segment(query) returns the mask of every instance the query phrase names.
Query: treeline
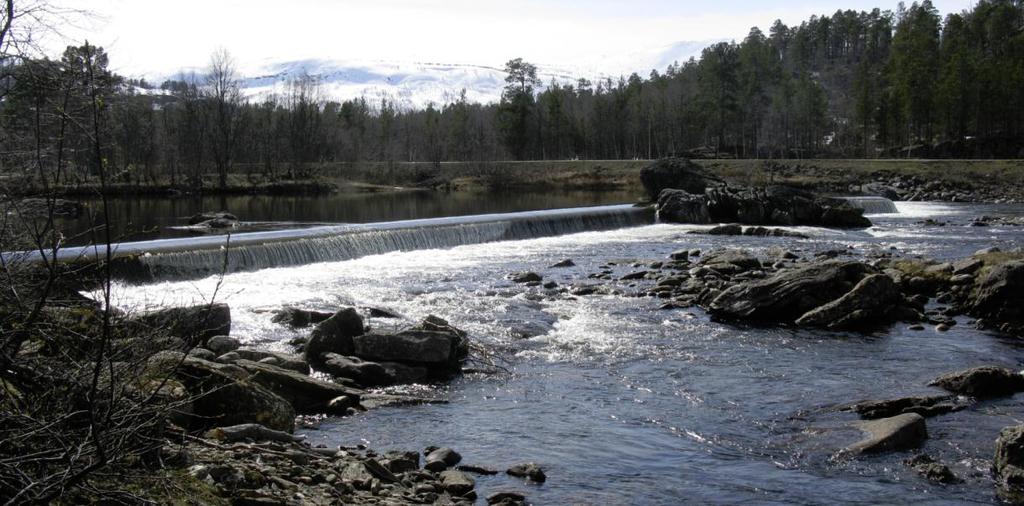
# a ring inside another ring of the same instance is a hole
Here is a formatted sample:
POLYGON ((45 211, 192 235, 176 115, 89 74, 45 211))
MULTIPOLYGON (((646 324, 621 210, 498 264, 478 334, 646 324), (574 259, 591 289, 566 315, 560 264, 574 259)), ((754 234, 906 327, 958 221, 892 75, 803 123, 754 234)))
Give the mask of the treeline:
POLYGON ((72 182, 98 173, 101 163, 115 179, 138 182, 169 180, 176 184, 201 185, 204 173, 215 172, 221 186, 233 171, 275 178, 305 178, 319 163, 369 161, 455 161, 525 159, 631 159, 683 154, 750 158, 938 156, 1013 157, 1022 155, 1024 131, 1024 0, 981 0, 973 9, 941 18, 929 0, 892 11, 841 11, 790 27, 777 20, 766 33, 755 27, 740 43, 719 43, 705 49, 700 57, 648 75, 541 86, 534 66, 519 59, 507 62, 507 84, 499 104, 468 103, 464 94, 449 103, 415 109, 388 98, 336 101, 324 95, 315 76, 299 76, 277 94, 245 99, 230 55, 217 51, 205 73, 163 83, 159 88, 111 74, 105 51, 88 44, 70 48, 58 59, 19 58, 3 61, 0 83, 0 162, 6 172, 55 173, 58 181, 72 182))

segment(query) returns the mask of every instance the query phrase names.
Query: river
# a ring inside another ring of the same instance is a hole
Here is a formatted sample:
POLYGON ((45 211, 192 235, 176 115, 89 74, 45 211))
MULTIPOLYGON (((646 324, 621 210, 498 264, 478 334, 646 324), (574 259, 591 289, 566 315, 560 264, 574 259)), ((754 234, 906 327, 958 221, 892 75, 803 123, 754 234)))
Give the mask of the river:
MULTIPOLYGON (((963 318, 948 332, 908 330, 903 324, 873 335, 786 328, 764 328, 714 323, 700 309, 658 310, 661 300, 631 296, 648 281, 618 283, 621 294, 573 297, 512 284, 505 275, 529 269, 563 285, 581 279, 611 261, 617 277, 637 270, 630 263, 661 260, 678 248, 745 248, 760 254, 775 246, 806 253, 840 248, 858 256, 890 253, 954 259, 993 245, 1006 249, 1024 245, 1024 227, 969 227, 970 219, 981 215, 1020 214, 1024 207, 917 203, 898 203, 899 214, 871 216, 876 226, 859 232, 800 228, 811 239, 728 237, 685 234, 696 227, 664 224, 429 250, 399 251, 336 262, 242 272, 196 280, 116 285, 116 302, 121 308, 137 310, 206 300, 214 294, 233 308, 233 335, 252 345, 283 349, 296 332, 271 322, 269 311, 287 305, 328 309, 351 303, 387 307, 413 320, 435 313, 470 332, 473 339, 507 360, 508 376, 467 375, 447 385, 416 387, 449 403, 374 410, 346 418, 329 418, 303 431, 312 443, 352 445, 362 442, 378 450, 450 446, 462 453, 464 462, 501 469, 529 460, 543 465, 549 478, 544 485, 529 485, 504 475, 477 478, 481 498, 496 489, 520 489, 534 504, 825 503, 995 503, 990 467, 998 430, 1024 420, 1022 397, 985 401, 967 410, 928 419, 929 438, 921 450, 949 465, 965 482, 946 486, 929 483, 901 463, 912 451, 857 458, 833 458, 849 436, 838 428, 856 417, 826 409, 839 403, 938 392, 925 383, 943 373, 985 363, 1020 369, 1024 354, 1019 342, 970 327, 963 318), (566 257, 577 263, 569 269, 548 268, 566 257)), ((370 325, 395 325, 385 320, 372 320, 370 325)))

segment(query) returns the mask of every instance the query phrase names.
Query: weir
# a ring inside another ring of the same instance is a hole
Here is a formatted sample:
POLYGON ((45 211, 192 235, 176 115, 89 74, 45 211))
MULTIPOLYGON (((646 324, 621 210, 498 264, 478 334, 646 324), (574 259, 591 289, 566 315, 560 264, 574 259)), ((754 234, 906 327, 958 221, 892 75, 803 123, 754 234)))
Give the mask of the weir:
POLYGON ((899 212, 892 200, 883 197, 875 196, 860 196, 856 197, 840 197, 854 207, 863 210, 865 215, 876 214, 895 214, 899 212))
MULTIPOLYGON (((553 236, 590 231, 599 231, 654 224, 654 210, 630 205, 612 205, 595 207, 451 217, 376 223, 323 226, 299 229, 214 236, 119 243, 114 246, 115 261, 112 265, 118 278, 136 281, 199 278, 223 272, 249 271, 267 268, 302 265, 320 262, 348 260, 370 255, 392 252, 454 247, 462 245, 553 236)), ((57 258, 70 261, 104 256, 104 247, 87 246, 62 249, 57 258)), ((4 253, 7 257, 18 255, 38 258, 38 252, 4 253)))

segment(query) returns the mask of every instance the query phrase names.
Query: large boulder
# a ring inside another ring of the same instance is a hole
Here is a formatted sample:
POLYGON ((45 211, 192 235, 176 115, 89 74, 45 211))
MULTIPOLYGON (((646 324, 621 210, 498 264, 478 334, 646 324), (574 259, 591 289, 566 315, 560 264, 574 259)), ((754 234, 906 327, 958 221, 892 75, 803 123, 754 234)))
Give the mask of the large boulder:
POLYGON ((315 368, 319 368, 323 364, 322 353, 335 353, 341 355, 352 355, 354 350, 353 338, 363 334, 365 330, 363 319, 354 308, 345 308, 340 310, 331 317, 317 325, 312 332, 304 350, 306 361, 315 368))
POLYGON ((706 309, 713 317, 723 320, 741 320, 759 322, 775 322, 792 323, 810 311, 842 297, 866 276, 874 273, 874 268, 863 263, 851 261, 830 260, 792 269, 784 270, 769 278, 736 284, 726 289, 706 305, 706 309))
POLYGON ((666 189, 661 192, 657 199, 657 216, 660 221, 672 223, 707 224, 712 222, 709 212, 706 198, 702 195, 695 195, 682 190, 666 189))
POLYGON ((362 360, 356 357, 343 356, 333 353, 322 354, 323 362, 321 369, 325 372, 332 375, 350 379, 362 387, 369 387, 384 386, 396 383, 396 379, 385 367, 378 363, 362 360))
POLYGON ((1003 428, 996 441, 996 449, 993 464, 993 469, 1001 497, 1008 502, 1014 504, 1024 504, 1024 424, 1003 428))
POLYGON ((317 414, 326 412, 331 401, 340 397, 350 397, 354 404, 358 403, 362 391, 331 382, 318 379, 290 370, 264 363, 254 362, 242 359, 234 363, 251 374, 250 380, 290 401, 297 412, 301 414, 317 414))
POLYGON ((866 433, 867 437, 846 448, 847 453, 874 453, 919 447, 927 437, 927 431, 924 417, 915 413, 907 413, 892 417, 862 422, 858 424, 859 428, 866 433))
POLYGON ((797 325, 823 327, 830 329, 864 329, 889 323, 889 312, 903 299, 897 287, 889 276, 882 274, 875 274, 867 276, 842 297, 809 311, 796 320, 797 325))
POLYGON ((287 325, 294 328, 302 328, 321 323, 333 316, 333 313, 312 310, 293 307, 286 307, 274 312, 271 322, 287 325))
POLYGON ((1018 392, 1024 391, 1024 375, 1016 371, 1001 367, 989 366, 982 366, 951 373, 941 376, 928 384, 932 386, 936 386, 957 394, 980 398, 988 398, 1013 395, 1018 392))
POLYGON ((802 225, 847 228, 869 227, 872 222, 863 216, 863 211, 852 206, 846 200, 819 198, 809 192, 785 186, 772 186, 764 189, 718 186, 708 188, 700 195, 681 190, 665 189, 659 194, 657 207, 659 219, 666 222, 699 224, 708 223, 736 223, 756 225, 802 225))
POLYGON ((983 319, 991 324, 995 324, 1006 331, 1020 335, 1024 325, 1024 260, 1018 260, 996 265, 979 279, 970 308, 972 315, 983 319))
POLYGON ((458 337, 448 332, 441 332, 411 329, 393 334, 369 333, 353 338, 354 350, 353 355, 365 360, 402 363, 425 366, 433 372, 442 374, 455 372, 459 369, 460 351, 460 341, 458 337))
POLYGON ((722 180, 712 175, 700 166, 688 159, 682 158, 668 158, 658 160, 641 169, 640 179, 648 195, 652 200, 657 199, 664 189, 677 189, 694 194, 701 194, 710 186, 723 184, 722 180))
POLYGON ((164 309, 145 313, 135 316, 129 320, 129 326, 137 326, 148 330, 159 329, 166 331, 169 335, 180 338, 191 346, 202 346, 212 337, 222 335, 229 335, 231 327, 231 313, 228 305, 221 303, 185 307, 164 309))
POLYGON ((201 429, 250 423, 257 423, 272 429, 291 432, 294 428, 295 410, 286 399, 252 380, 247 372, 236 366, 216 363, 174 352, 161 352, 150 359, 149 367, 159 375, 172 372, 194 398, 191 404, 192 410, 186 419, 190 429, 201 429))

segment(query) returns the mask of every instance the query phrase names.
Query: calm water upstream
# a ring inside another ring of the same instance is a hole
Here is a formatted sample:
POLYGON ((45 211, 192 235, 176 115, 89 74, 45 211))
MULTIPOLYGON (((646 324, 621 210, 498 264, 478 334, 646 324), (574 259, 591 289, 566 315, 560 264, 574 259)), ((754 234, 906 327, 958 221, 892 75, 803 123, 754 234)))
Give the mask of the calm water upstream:
MULTIPOLYGON (((295 333, 271 322, 268 311, 287 304, 326 309, 350 303, 389 307, 412 319, 436 313, 469 331, 474 339, 508 358, 511 375, 499 377, 465 376, 444 387, 422 387, 450 404, 380 409, 348 418, 332 418, 305 432, 313 443, 353 445, 362 442, 376 449, 421 449, 429 444, 450 446, 461 452, 465 462, 501 469, 530 460, 545 466, 549 481, 536 487, 503 475, 477 478, 481 497, 496 489, 522 489, 535 504, 824 503, 994 503, 989 467, 998 429, 1024 420, 1024 397, 987 401, 965 411, 928 419, 929 439, 922 450, 948 464, 966 482, 947 486, 932 485, 901 464, 908 452, 846 460, 831 457, 852 438, 844 431, 828 431, 854 419, 854 415, 821 409, 836 403, 938 392, 924 385, 941 373, 986 363, 1021 368, 1024 351, 1016 342, 960 324, 947 333, 906 330, 904 324, 875 335, 713 324, 699 309, 658 311, 660 300, 627 296, 555 297, 505 281, 508 272, 532 270, 561 283, 582 279, 606 262, 623 259, 660 260, 679 248, 743 247, 760 253, 775 245, 802 252, 851 247, 859 254, 894 247, 905 253, 953 259, 988 246, 1024 246, 1024 229, 968 227, 969 218, 983 214, 1022 213, 1024 207, 919 204, 899 204, 900 215, 873 216, 876 226, 861 232, 802 229, 811 239, 722 237, 684 234, 694 226, 659 225, 436 250, 389 253, 352 260, 227 275, 218 297, 232 306, 235 336, 256 345, 282 348, 295 333), (567 270, 546 267, 568 257, 578 265, 567 270), (945 226, 923 226, 924 218, 951 222, 945 226)), ((119 306, 137 309, 198 301, 213 294, 216 279, 117 286, 119 306)), ((619 264, 618 276, 635 270, 619 264)), ((369 198, 354 207, 372 208, 369 198)), ((620 285, 627 293, 641 286, 620 285)))
MULTIPOLYGON (((523 192, 493 192, 484 194, 465 192, 403 191, 382 193, 344 192, 319 196, 282 196, 248 195, 188 197, 170 198, 164 197, 110 198, 112 233, 122 241, 131 241, 194 236, 200 232, 183 228, 190 216, 200 212, 228 211, 235 214, 243 223, 237 232, 270 228, 295 227, 311 224, 363 223, 476 214, 498 213, 636 202, 639 196, 636 192, 608 191, 604 192, 584 191, 535 193, 523 192)), ((86 244, 93 240, 89 231, 102 222, 102 203, 98 200, 86 200, 88 212, 77 218, 61 221, 72 246, 86 244)))

